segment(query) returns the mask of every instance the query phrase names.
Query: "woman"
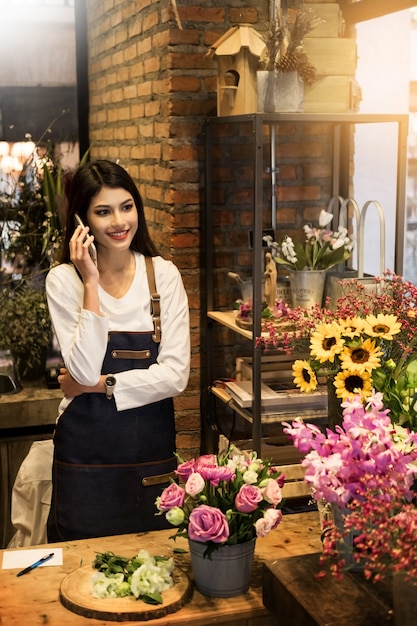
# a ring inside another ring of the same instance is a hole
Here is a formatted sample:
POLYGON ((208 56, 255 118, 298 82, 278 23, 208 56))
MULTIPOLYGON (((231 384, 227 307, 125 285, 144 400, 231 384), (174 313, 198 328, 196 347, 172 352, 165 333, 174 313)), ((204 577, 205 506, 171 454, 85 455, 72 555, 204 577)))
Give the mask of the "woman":
POLYGON ((65 396, 61 403, 54 441, 53 492, 48 524, 48 541, 57 541, 142 531, 162 528, 161 516, 156 516, 155 502, 176 466, 173 397, 185 390, 189 375, 190 351, 188 302, 179 271, 173 264, 159 256, 149 236, 140 195, 130 175, 118 164, 103 159, 81 166, 73 178, 69 200, 63 262, 51 270, 47 276, 46 289, 50 313, 65 365, 57 379, 65 396), (83 225, 74 225, 77 213, 83 225), (96 262, 91 253, 96 249, 96 262))

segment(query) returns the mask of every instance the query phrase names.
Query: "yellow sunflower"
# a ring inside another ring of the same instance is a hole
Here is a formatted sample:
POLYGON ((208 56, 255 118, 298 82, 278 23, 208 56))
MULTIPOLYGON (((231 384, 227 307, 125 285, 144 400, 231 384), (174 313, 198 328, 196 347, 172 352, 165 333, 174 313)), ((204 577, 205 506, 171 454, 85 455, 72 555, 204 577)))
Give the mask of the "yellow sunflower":
POLYGON ((312 332, 310 339, 310 352, 313 357, 322 363, 329 361, 333 363, 336 355, 340 353, 343 348, 343 340, 341 336, 341 330, 337 323, 333 322, 334 323, 321 324, 317 326, 314 332, 312 332))
POLYGON ((344 319, 339 319, 338 323, 341 329, 341 334, 348 337, 352 338, 360 335, 361 331, 363 330, 364 322, 363 318, 357 317, 351 317, 344 319))
POLYGON ((362 373, 356 370, 347 370, 339 372, 335 377, 334 382, 337 397, 343 400, 352 399, 359 394, 362 398, 366 398, 370 396, 372 391, 372 382, 370 374, 367 371, 362 373))
POLYGON ((376 316, 372 314, 366 316, 364 324, 364 332, 368 335, 374 337, 378 337, 381 339, 392 340, 394 335, 399 333, 401 329, 401 323, 397 321, 397 316, 390 314, 379 314, 376 316))
POLYGON ((304 392, 308 393, 316 389, 318 384, 316 376, 310 365, 308 361, 304 360, 296 360, 293 364, 292 368, 293 372, 293 376, 294 382, 299 389, 304 392))
POLYGON ((380 366, 380 361, 379 357, 384 353, 379 348, 375 346, 375 342, 370 339, 367 339, 359 345, 347 346, 346 344, 343 350, 339 355, 342 369, 351 369, 363 373, 366 371, 372 371, 380 366))

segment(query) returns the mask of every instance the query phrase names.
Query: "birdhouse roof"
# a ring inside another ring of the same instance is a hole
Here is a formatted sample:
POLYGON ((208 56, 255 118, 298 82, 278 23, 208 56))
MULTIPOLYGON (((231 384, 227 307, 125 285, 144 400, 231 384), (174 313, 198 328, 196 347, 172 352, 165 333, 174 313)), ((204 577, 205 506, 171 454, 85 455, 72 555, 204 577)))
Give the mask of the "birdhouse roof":
POLYGON ((211 56, 215 55, 219 56, 234 55, 236 54, 244 47, 248 48, 253 55, 260 57, 265 47, 265 43, 259 33, 250 26, 246 25, 231 26, 231 28, 211 46, 211 56))

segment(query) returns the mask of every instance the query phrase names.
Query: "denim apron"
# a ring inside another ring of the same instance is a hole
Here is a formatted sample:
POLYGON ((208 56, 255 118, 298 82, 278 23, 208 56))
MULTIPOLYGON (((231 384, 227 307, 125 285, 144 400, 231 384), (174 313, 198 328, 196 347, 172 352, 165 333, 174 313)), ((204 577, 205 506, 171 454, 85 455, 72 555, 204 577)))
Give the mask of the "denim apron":
MULTIPOLYGON (((103 393, 86 393, 75 397, 59 418, 54 436, 53 493, 47 527, 49 542, 61 541, 162 529, 170 527, 164 516, 156 514, 155 500, 167 485, 177 465, 175 455, 175 428, 173 400, 169 398, 136 408, 117 412, 114 398, 109 399, 103 393)), ((101 373, 116 374, 126 370, 147 368, 156 361, 160 336, 152 332, 139 333, 111 332, 101 373)))

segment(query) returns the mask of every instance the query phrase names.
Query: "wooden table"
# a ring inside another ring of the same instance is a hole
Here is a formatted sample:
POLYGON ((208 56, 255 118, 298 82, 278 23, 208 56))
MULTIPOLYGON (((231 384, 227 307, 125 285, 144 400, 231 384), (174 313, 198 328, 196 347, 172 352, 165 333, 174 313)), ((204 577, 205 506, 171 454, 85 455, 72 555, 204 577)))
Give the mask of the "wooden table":
MULTIPOLYGON (((53 545, 63 548, 63 566, 41 567, 20 578, 16 577, 17 570, 0 570, 0 626, 92 626, 112 626, 115 622, 92 619, 80 616, 66 609, 59 600, 59 586, 64 577, 79 567, 88 565, 94 560, 95 553, 110 550, 124 556, 134 555, 141 548, 147 549, 150 553, 171 556, 175 547, 187 548, 187 554, 175 554, 175 563, 192 577, 188 545, 185 539, 168 539, 174 532, 170 530, 51 544, 45 547, 48 553, 53 545)), ((284 516, 280 526, 267 537, 257 540, 251 585, 246 594, 233 598, 209 598, 194 590, 191 601, 177 612, 148 622, 150 625, 205 626, 212 624, 234 626, 274 626, 283 622, 274 619, 263 605, 262 592, 262 566, 265 561, 278 558, 317 552, 321 548, 319 521, 317 511, 284 516)), ((143 624, 143 622, 126 622, 130 624, 143 624)))
POLYGON ((306 554, 306 555, 274 560, 264 564, 263 578, 263 591, 264 603, 273 615, 279 616, 281 626, 392 626, 394 623, 392 607, 392 591, 383 584, 378 585, 365 580, 361 572, 346 574, 340 582, 328 574, 325 578, 318 579, 315 574, 320 571, 319 554, 306 554))

